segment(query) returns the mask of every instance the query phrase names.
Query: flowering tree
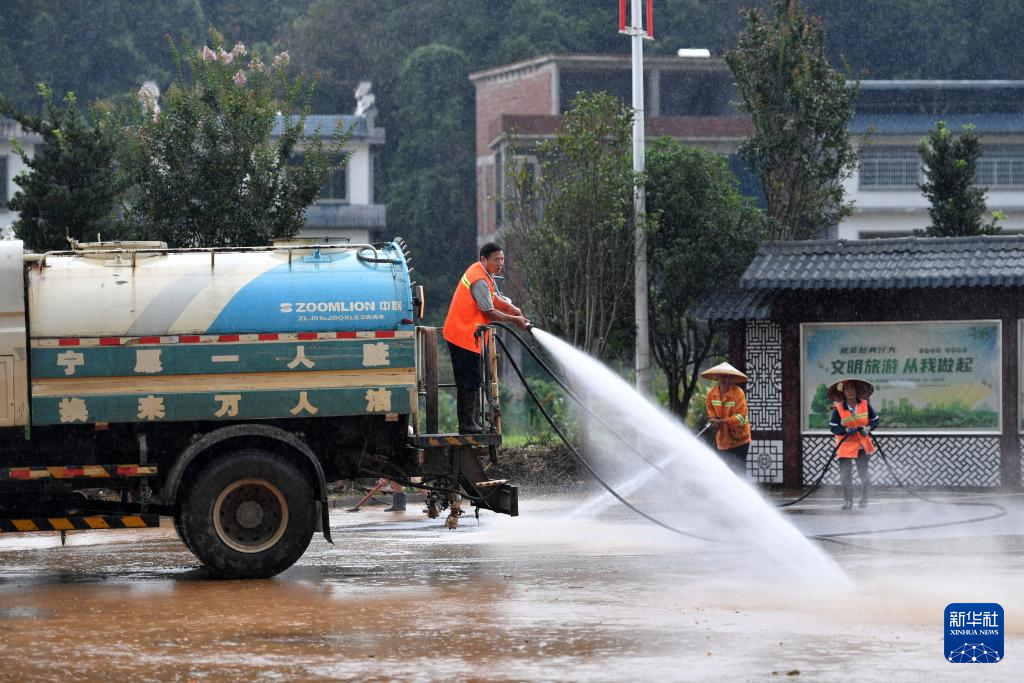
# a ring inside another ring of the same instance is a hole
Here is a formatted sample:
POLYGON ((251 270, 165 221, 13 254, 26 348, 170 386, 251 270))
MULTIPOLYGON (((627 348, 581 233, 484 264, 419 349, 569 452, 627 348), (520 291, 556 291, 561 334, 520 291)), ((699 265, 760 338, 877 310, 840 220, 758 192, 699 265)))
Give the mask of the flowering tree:
POLYGON ((303 226, 305 209, 314 202, 346 137, 341 135, 326 146, 317 132, 309 138, 304 134, 313 86, 287 75, 289 52, 281 52, 269 65, 239 42, 228 52, 219 33, 210 30, 212 45, 196 50, 187 42, 180 48, 170 41, 179 74, 160 102, 145 85, 139 95, 143 111, 129 126, 128 167, 137 184, 128 200, 127 216, 141 238, 163 240, 173 247, 266 245, 273 237, 292 237, 303 226))

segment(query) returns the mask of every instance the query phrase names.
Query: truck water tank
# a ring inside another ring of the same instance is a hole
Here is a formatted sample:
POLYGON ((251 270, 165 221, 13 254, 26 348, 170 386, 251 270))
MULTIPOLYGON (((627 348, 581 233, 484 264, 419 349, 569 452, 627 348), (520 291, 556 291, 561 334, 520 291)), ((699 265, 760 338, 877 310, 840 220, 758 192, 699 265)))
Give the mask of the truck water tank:
POLYGON ((401 249, 394 243, 381 248, 282 249, 255 251, 125 251, 103 253, 93 250, 80 254, 48 255, 41 265, 30 267, 28 299, 32 338, 205 335, 383 330, 412 330, 413 306, 408 267, 401 249))

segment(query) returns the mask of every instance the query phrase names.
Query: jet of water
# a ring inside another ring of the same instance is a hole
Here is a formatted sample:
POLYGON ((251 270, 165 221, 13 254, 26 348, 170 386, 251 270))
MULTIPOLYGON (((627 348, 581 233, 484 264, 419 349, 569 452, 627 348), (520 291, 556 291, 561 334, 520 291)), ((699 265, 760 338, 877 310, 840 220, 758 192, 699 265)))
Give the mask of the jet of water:
MULTIPOLYGON (((714 453, 673 416, 649 402, 607 366, 549 333, 533 328, 533 336, 561 366, 572 389, 587 405, 579 410, 583 454, 604 479, 621 481, 620 494, 629 494, 654 479, 659 490, 671 494, 673 508, 652 514, 673 525, 684 527, 700 535, 723 539, 725 543, 762 553, 793 579, 848 586, 848 580, 835 563, 782 517, 758 492, 741 480, 714 453)), ((588 505, 593 516, 606 507, 596 502, 588 505)))

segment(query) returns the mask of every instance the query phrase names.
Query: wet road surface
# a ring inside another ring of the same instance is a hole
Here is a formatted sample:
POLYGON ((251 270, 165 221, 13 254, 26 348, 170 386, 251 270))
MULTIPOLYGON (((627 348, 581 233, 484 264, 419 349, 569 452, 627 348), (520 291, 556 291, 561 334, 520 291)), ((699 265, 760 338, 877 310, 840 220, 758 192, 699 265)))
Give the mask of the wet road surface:
MULTIPOLYGON (((483 514, 478 522, 467 516, 457 531, 447 531, 411 506, 408 513, 387 513, 371 508, 354 515, 338 510, 331 514, 334 547, 317 537, 298 565, 270 581, 211 582, 171 529, 71 533, 63 549, 56 534, 0 535, 0 680, 440 680, 719 680, 910 681, 1023 680, 1024 672, 1024 497, 989 498, 1010 509, 1006 517, 970 525, 844 538, 853 545, 821 544, 854 583, 851 589, 788 580, 783 571, 742 548, 681 538, 614 507, 596 520, 564 520, 579 499, 525 498, 519 519, 483 514), (943 657, 943 608, 951 602, 999 602, 1006 611, 1006 660, 992 666, 949 665, 943 657)), ((817 497, 786 517, 808 534, 923 524, 988 515, 987 509, 929 505, 893 493, 860 512, 840 513, 837 500, 817 497)))

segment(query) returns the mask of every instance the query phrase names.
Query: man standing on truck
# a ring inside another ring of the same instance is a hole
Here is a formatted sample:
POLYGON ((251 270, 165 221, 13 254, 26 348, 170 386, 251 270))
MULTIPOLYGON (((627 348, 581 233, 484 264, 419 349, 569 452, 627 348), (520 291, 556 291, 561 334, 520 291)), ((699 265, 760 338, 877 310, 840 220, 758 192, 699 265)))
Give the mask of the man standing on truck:
POLYGON ((457 392, 457 411, 460 434, 480 434, 483 430, 478 421, 479 391, 482 381, 480 346, 475 333, 478 326, 493 321, 513 324, 524 330, 528 330, 529 322, 511 301, 496 292, 494 278, 504 267, 504 255, 501 246, 489 241, 480 248, 478 261, 467 268, 455 289, 443 329, 443 336, 449 346, 457 392))

